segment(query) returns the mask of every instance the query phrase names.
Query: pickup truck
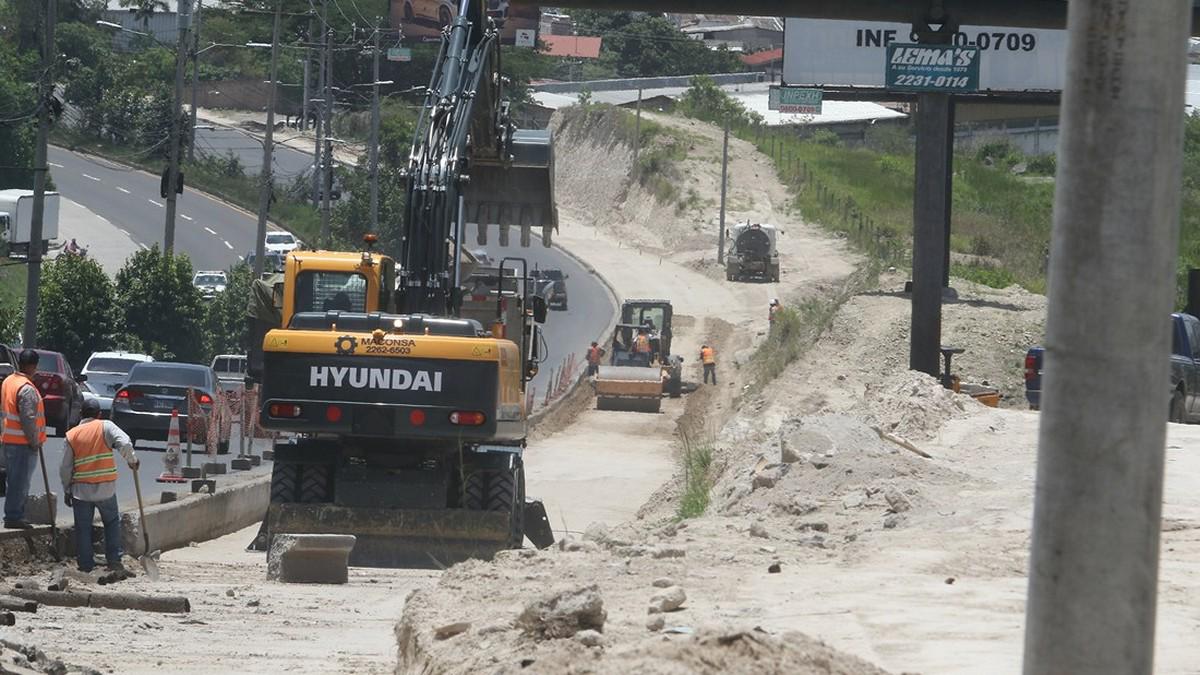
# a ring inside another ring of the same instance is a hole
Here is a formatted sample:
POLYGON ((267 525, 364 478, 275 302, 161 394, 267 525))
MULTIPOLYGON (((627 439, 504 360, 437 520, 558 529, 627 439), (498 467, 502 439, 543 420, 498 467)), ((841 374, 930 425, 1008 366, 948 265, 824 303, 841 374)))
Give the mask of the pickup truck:
MULTIPOLYGON (((1171 314, 1172 335, 1172 351, 1170 356, 1171 372, 1169 398, 1169 422, 1184 423, 1200 421, 1200 319, 1188 314, 1175 313, 1171 314)), ((1026 396, 1031 410, 1039 410, 1045 353, 1042 347, 1036 346, 1029 349, 1025 358, 1025 378, 1026 396)))

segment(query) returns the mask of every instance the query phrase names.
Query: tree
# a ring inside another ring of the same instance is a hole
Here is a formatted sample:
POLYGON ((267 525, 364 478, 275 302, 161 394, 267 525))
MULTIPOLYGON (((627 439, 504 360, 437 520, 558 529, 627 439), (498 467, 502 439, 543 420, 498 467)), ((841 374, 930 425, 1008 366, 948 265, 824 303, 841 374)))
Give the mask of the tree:
POLYGON ((124 333, 120 338, 129 348, 153 355, 156 359, 197 362, 202 359, 204 351, 202 332, 205 313, 201 296, 191 283, 193 270, 189 258, 182 253, 167 257, 156 247, 139 251, 129 258, 116 276, 117 300, 122 312, 124 333))
POLYGON ((33 188, 33 162, 36 126, 37 100, 36 88, 30 84, 35 78, 33 65, 36 54, 20 54, 11 46, 0 39, 0 147, 3 151, 3 157, 0 161, 0 188, 33 188))
POLYGON ((244 264, 238 264, 229 269, 227 273, 228 282, 224 291, 220 293, 209 303, 205 316, 205 351, 209 360, 219 354, 245 354, 249 346, 249 335, 247 313, 252 275, 250 267, 244 264))
POLYGON ((736 55, 724 48, 712 50, 701 42, 690 38, 665 18, 646 13, 626 12, 580 11, 572 13, 579 34, 603 37, 601 63, 613 68, 620 77, 641 77, 733 72, 741 71, 743 67, 736 55))
POLYGON ((44 264, 40 287, 41 297, 37 316, 39 345, 63 353, 69 363, 78 371, 91 353, 108 349, 115 331, 114 290, 112 283, 96 260, 66 254, 44 264))

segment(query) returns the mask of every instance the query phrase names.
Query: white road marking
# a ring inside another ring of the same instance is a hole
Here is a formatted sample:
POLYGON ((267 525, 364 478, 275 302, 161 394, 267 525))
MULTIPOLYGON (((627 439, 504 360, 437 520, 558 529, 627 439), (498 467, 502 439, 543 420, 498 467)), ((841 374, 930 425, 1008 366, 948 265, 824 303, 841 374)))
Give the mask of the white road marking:
POLYGON ((56 168, 64 168, 63 165, 57 163, 49 162, 48 161, 49 166, 56 168))
POLYGON ((81 174, 84 178, 94 181, 99 182, 100 182, 101 179, 90 175, 85 173, 81 174))
POLYGON ((131 194, 131 193, 128 189, 118 186, 117 185, 116 189, 121 192, 127 194, 131 194))
POLYGON ((131 236, 130 232, 122 228, 118 228, 120 232, 121 232, 127 236, 131 236))
POLYGON ((240 262, 244 262, 245 261, 245 257, 241 255, 238 256, 240 262))
POLYGON ((164 204, 157 202, 156 201, 152 199, 148 199, 148 202, 158 207, 163 208, 164 208, 164 204))
POLYGON ((142 243, 138 242, 138 246, 142 248, 144 250, 148 250, 149 248, 148 246, 142 243))
POLYGON ((227 241, 223 240, 224 245, 230 250, 232 250, 235 248, 227 241))
POLYGON ((217 233, 212 229, 206 226, 204 229, 209 233, 217 237, 217 233))
POLYGON ((188 221, 193 221, 193 218, 189 216, 180 213, 180 217, 188 221))

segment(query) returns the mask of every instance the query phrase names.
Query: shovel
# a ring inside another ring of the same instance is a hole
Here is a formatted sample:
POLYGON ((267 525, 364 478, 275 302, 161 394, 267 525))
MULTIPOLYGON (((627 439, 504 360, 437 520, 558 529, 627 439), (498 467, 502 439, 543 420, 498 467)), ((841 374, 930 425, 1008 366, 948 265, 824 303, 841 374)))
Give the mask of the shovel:
POLYGON ((56 562, 62 559, 59 551, 57 526, 55 520, 55 505, 52 501, 45 458, 43 449, 39 445, 38 452, 45 489, 47 513, 51 529, 51 555, 56 562))
POLYGON ((159 580, 158 559, 161 551, 151 551, 145 516, 142 496, 140 486, 139 471, 136 467, 133 472, 140 517, 140 528, 142 532, 144 545, 143 553, 138 560, 147 576, 152 581, 159 580))

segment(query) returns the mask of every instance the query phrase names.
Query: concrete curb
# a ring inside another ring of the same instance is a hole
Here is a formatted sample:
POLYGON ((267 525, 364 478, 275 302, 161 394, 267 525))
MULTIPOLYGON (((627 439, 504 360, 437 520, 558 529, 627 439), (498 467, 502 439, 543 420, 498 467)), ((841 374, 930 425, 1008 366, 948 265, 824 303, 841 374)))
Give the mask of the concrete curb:
MULTIPOLYGON (((188 546, 191 542, 202 542, 235 532, 262 521, 269 505, 271 475, 267 473, 242 482, 223 487, 213 494, 189 494, 174 502, 146 506, 146 528, 150 536, 150 550, 166 551, 188 546)), ((122 514, 122 545, 128 555, 141 555, 144 549, 137 510, 122 514)))
MULTIPOLYGON (((620 309, 622 298, 610 281, 592 265, 584 259, 561 244, 554 244, 554 247, 576 262, 599 281, 608 294, 614 305, 615 311, 608 327, 598 336, 603 344, 610 344, 614 338, 617 324, 620 319, 620 309)), ((539 423, 563 401, 567 400, 587 378, 586 367, 571 383, 563 394, 547 405, 529 416, 529 425, 532 430, 539 423)))

